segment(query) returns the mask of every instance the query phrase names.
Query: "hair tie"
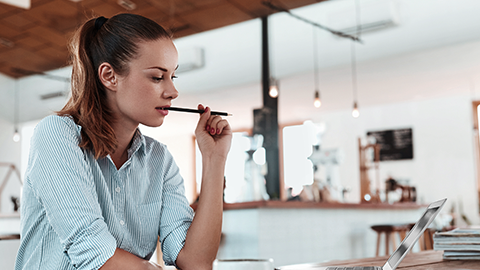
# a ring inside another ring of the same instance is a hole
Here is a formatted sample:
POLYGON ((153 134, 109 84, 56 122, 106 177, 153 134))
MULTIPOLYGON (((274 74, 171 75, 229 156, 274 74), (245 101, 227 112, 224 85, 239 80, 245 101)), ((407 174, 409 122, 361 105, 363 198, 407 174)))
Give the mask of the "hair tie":
POLYGON ((98 17, 95 21, 95 29, 98 31, 108 19, 102 16, 98 17))

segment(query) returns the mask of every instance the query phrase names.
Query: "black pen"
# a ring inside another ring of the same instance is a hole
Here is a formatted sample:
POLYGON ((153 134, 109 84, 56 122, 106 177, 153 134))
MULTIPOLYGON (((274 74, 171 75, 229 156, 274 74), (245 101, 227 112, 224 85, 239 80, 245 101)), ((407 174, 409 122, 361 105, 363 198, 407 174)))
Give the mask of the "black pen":
MULTIPOLYGON (((171 107, 165 107, 161 109, 167 110, 184 112, 193 113, 204 113, 204 110, 191 109, 187 108, 171 107)), ((232 114, 225 112, 223 112, 211 111, 211 115, 229 116, 232 116, 232 114)))

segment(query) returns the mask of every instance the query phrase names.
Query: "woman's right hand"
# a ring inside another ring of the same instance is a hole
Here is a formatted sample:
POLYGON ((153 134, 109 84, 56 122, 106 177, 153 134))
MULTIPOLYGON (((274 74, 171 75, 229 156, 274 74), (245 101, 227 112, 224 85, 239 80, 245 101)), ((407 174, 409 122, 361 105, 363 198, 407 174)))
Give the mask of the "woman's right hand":
POLYGON ((219 157, 225 159, 230 149, 232 135, 232 131, 228 122, 228 121, 217 115, 211 115, 211 111, 209 107, 205 107, 201 104, 197 106, 199 110, 204 110, 204 113, 200 117, 195 133, 197 139, 198 145, 204 159, 219 157))

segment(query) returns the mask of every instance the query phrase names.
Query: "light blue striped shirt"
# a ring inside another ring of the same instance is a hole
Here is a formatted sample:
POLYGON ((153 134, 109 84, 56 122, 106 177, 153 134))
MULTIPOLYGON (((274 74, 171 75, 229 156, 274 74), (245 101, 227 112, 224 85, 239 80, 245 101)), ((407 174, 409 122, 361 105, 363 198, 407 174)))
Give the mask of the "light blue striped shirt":
POLYGON ((164 260, 168 264, 174 265, 177 255, 183 247, 188 229, 193 218, 193 213, 184 194, 184 185, 177 166, 165 145, 143 135, 137 130, 131 146, 128 151, 129 158, 118 171, 110 156, 96 160, 90 151, 85 151, 79 147, 81 127, 75 124, 71 118, 53 115, 45 118, 37 126, 32 139, 28 167, 26 172, 21 205, 21 242, 17 257, 15 269, 98 269, 113 255, 117 247, 143 258, 150 259, 160 236, 164 260))

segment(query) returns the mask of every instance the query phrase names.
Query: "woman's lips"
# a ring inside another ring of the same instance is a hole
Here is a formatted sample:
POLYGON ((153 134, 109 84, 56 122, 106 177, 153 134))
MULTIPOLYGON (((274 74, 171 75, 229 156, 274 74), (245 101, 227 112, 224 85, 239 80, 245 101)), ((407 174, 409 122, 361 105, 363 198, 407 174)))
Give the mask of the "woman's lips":
POLYGON ((167 110, 162 109, 165 107, 157 107, 156 110, 161 114, 165 116, 168 115, 169 111, 167 110))

